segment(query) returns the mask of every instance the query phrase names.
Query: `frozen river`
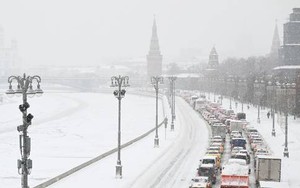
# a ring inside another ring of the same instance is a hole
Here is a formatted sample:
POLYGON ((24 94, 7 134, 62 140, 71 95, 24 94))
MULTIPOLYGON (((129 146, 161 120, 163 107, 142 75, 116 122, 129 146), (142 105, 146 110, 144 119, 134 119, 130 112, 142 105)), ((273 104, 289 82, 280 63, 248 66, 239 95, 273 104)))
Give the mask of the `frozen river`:
MULTIPOLYGON (((34 115, 31 125, 28 130, 32 140, 31 153, 30 157, 33 161, 33 169, 29 179, 29 184, 31 187, 68 170, 73 167, 86 161, 117 146, 118 101, 113 94, 85 93, 47 93, 45 90, 45 94, 41 97, 29 98, 28 101, 30 105, 28 112, 34 115)), ((18 134, 16 127, 22 123, 21 114, 18 108, 22 101, 21 98, 13 97, 15 98, 5 98, 4 103, 0 105, 0 112, 2 115, 0 122, 0 151, 1 155, 0 166, 0 181, 1 187, 11 188, 20 187, 20 176, 17 172, 17 161, 20 157, 18 134)), ((133 95, 129 92, 122 100, 122 143, 132 139, 151 129, 155 126, 155 98, 133 95)), ((161 121, 164 116, 160 113, 159 121, 161 121)), ((162 108, 160 104, 160 112, 162 108)))

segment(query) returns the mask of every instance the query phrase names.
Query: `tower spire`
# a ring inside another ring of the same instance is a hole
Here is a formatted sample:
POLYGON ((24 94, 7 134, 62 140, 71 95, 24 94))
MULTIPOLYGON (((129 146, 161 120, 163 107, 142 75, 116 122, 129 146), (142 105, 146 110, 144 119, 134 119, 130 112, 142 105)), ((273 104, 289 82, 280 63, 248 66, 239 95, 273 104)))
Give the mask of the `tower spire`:
POLYGON ((162 57, 159 46, 159 42, 157 32, 157 27, 155 15, 154 16, 154 17, 152 29, 152 34, 151 39, 149 52, 147 56, 147 71, 148 77, 155 76, 160 76, 162 73, 162 57))
POLYGON ((271 49, 270 54, 270 56, 278 57, 278 51, 280 47, 280 41, 278 29, 277 24, 277 18, 275 21, 275 27, 273 37, 271 49))
POLYGON ((219 65, 218 55, 216 49, 215 50, 215 45, 214 45, 210 53, 209 58, 208 67, 212 69, 216 69, 219 65))
POLYGON ((159 44, 157 32, 157 27, 156 23, 155 14, 154 17, 152 29, 152 34, 150 46, 149 54, 160 54, 159 44))

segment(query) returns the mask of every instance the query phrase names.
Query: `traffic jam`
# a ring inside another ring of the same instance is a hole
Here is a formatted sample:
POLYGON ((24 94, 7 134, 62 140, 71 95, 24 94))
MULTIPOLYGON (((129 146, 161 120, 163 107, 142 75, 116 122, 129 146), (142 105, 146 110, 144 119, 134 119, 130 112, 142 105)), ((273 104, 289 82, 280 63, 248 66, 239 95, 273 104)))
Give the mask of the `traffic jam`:
POLYGON ((273 187, 278 183, 280 183, 281 173, 281 158, 272 156, 272 153, 269 149, 263 138, 258 131, 247 122, 246 118, 246 114, 242 112, 236 113, 231 109, 224 109, 221 104, 216 102, 211 102, 206 99, 204 95, 195 95, 194 93, 186 91, 181 93, 181 97, 192 106, 192 108, 200 114, 210 129, 211 134, 208 149, 207 147, 206 153, 199 161, 199 166, 196 167, 195 177, 191 179, 189 187, 194 188, 256 188, 273 187))

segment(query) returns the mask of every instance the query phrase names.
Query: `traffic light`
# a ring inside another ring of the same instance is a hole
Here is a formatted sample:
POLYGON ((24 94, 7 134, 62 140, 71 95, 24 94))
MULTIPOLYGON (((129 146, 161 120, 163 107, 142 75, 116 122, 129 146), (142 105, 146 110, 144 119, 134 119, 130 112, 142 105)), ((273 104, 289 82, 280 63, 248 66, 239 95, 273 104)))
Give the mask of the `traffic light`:
POLYGON ((33 115, 29 113, 29 115, 28 113, 26 120, 27 118, 27 123, 31 123, 31 119, 32 120, 34 116, 33 115))
POLYGON ((25 102, 24 104, 20 105, 19 106, 19 110, 22 112, 26 111, 30 106, 29 103, 25 102))

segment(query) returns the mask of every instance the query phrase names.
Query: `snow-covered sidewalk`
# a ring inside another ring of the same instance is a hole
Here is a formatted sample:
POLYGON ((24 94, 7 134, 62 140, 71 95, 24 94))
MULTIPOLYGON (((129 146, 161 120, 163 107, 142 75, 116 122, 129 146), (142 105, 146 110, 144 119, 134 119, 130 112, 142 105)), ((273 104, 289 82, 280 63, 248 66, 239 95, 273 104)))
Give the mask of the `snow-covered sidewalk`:
MULTIPOLYGON (((300 162, 299 158, 300 154, 300 118, 294 120, 293 116, 288 116, 288 140, 289 158, 283 157, 284 146, 285 138, 284 134, 285 130, 284 119, 277 114, 276 113, 275 120, 275 125, 276 137, 271 136, 272 126, 272 121, 271 116, 268 120, 267 113, 271 110, 266 108, 260 110, 260 123, 257 123, 258 111, 256 107, 251 105, 249 109, 247 109, 247 104, 243 104, 243 109, 247 116, 246 120, 250 122, 250 126, 255 127, 260 133, 269 147, 272 152, 274 156, 279 156, 282 160, 282 181, 287 181, 291 188, 296 188, 300 187, 300 181, 298 171, 300 167, 300 162)), ((242 104, 238 102, 237 109, 234 101, 232 101, 232 109, 236 112, 242 112, 242 104)), ((230 104, 228 99, 223 99, 223 107, 229 109, 229 104, 230 104)))

